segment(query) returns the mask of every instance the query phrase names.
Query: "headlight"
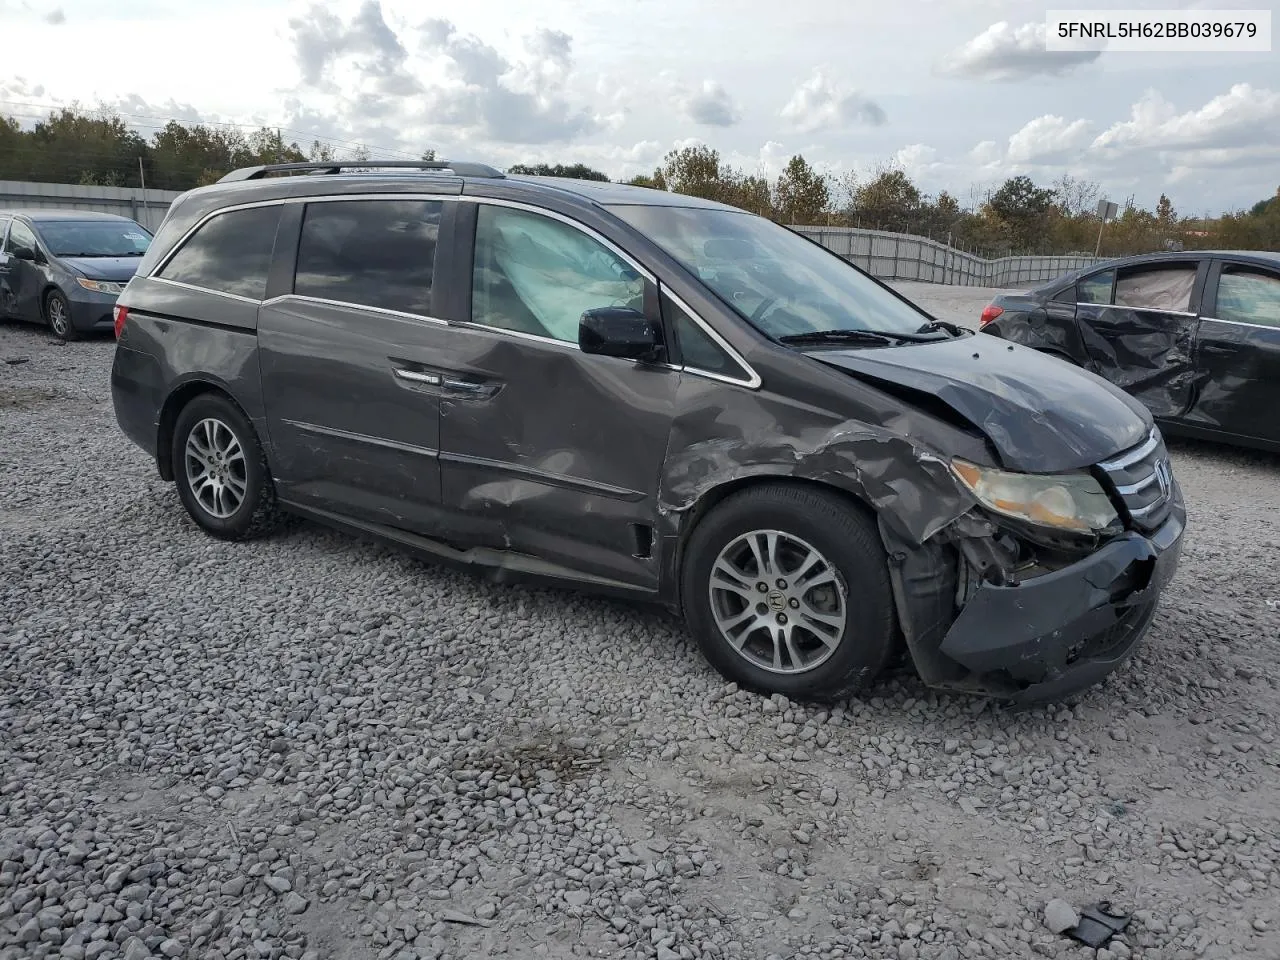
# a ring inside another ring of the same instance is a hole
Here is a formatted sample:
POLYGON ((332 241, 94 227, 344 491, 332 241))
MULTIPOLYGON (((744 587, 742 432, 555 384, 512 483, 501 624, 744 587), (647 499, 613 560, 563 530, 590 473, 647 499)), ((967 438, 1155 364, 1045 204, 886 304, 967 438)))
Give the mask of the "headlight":
POLYGON ((1118 520, 1116 510, 1096 479, 1087 473, 1044 475, 1016 473, 980 466, 956 458, 951 465, 956 476, 985 506, 998 513, 1042 526, 1083 533, 1103 530, 1118 520))
POLYGON ((123 285, 117 282, 79 278, 77 278, 78 284, 84 288, 96 292, 106 294, 119 295, 122 291, 123 285))

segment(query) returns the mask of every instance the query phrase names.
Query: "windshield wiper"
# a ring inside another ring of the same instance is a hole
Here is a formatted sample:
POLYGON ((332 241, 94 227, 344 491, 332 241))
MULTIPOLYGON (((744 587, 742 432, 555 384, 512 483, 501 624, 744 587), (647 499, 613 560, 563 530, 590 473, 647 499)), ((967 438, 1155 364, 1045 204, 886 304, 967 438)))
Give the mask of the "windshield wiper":
POLYGON ((915 333, 922 334, 931 332, 944 331, 948 333, 953 337, 958 337, 963 336, 966 331, 958 325, 947 321, 943 321, 934 319, 922 324, 915 333))
POLYGON ((777 339, 784 344, 808 344, 849 342, 850 343, 865 343, 881 345, 891 345, 895 342, 891 337, 875 331, 855 329, 834 329, 825 331, 815 331, 781 336, 777 339))
POLYGON ((777 339, 784 344, 856 343, 890 345, 899 342, 933 342, 939 338, 913 333, 905 333, 864 329, 833 329, 822 331, 815 331, 782 336, 777 339))

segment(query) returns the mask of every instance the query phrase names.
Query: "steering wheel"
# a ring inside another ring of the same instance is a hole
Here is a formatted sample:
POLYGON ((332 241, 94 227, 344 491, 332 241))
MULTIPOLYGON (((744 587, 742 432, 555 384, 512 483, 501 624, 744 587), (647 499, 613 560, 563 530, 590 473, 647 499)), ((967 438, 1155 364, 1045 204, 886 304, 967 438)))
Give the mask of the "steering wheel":
POLYGON ((760 320, 770 307, 774 305, 777 301, 777 297, 768 297, 762 301, 758 307, 754 310, 749 319, 754 323, 760 320))

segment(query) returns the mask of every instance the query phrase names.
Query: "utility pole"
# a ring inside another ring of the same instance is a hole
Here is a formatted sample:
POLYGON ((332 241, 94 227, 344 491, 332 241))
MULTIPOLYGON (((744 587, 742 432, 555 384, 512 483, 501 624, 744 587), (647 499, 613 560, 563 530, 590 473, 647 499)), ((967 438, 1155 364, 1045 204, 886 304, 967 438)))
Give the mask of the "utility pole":
POLYGON ((146 194, 145 174, 143 160, 141 154, 138 159, 140 178, 140 182, 142 198, 142 204, 145 218, 148 208, 146 194))

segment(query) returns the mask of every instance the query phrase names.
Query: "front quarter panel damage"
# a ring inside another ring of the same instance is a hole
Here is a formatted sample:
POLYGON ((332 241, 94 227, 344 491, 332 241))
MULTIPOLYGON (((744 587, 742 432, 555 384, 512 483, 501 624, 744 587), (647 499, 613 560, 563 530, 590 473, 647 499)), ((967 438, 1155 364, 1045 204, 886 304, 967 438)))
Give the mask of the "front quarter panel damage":
MULTIPOLYGON (((659 490, 663 535, 672 572, 678 573, 678 544, 719 490, 733 489, 746 480, 789 478, 826 484, 849 493, 874 510, 887 555, 900 629, 920 678, 929 686, 1006 696, 1019 695, 1018 673, 1034 684, 1052 673, 1054 660, 1072 645, 1065 635, 1012 675, 1009 668, 954 655, 960 646, 947 640, 963 622, 965 646, 1007 646, 1016 659, 1036 644, 1041 621, 1020 626, 990 613, 992 592, 1014 600, 1022 597, 1015 559, 1009 552, 1009 530, 996 526, 949 469, 941 450, 990 464, 981 440, 900 402, 876 407, 875 393, 856 381, 844 381, 866 402, 858 417, 837 417, 817 403, 806 404, 794 391, 751 392, 685 377, 659 490), (980 600, 967 620, 966 610, 980 600)), ((1150 558, 1133 552, 1143 543, 1135 535, 1106 553, 1126 571, 1100 570, 1097 583, 1062 579, 1055 600, 1070 599, 1072 608, 1093 609, 1100 590, 1109 596, 1122 588, 1144 602, 1157 591, 1147 589, 1150 572, 1131 570, 1150 558)), ((1028 603, 1045 596, 1043 588, 1027 590, 1028 603)), ((1082 547, 1081 557, 1090 556, 1096 545, 1082 547)))
POLYGON ((674 528, 710 491, 748 478, 789 477, 831 484, 866 502, 897 535, 918 546, 938 534, 976 506, 975 498, 955 479, 945 461, 920 434, 935 422, 924 414, 914 415, 900 404, 887 405, 884 423, 837 417, 818 408, 776 394, 749 391, 685 377, 660 486, 660 509, 674 528))
MULTIPOLYGON (((955 617, 956 542, 971 538, 989 538, 995 529, 974 510, 977 501, 953 476, 936 449, 952 449, 981 462, 990 462, 982 441, 896 402, 891 404, 864 385, 837 374, 844 391, 862 396, 867 417, 882 416, 880 424, 830 415, 818 406, 761 391, 753 393, 694 378, 685 378, 660 487, 660 502, 668 545, 675 545, 692 525, 689 521, 718 489, 751 479, 792 478, 829 484, 856 497, 875 511, 888 555, 901 629, 918 671, 927 684, 955 684, 966 672, 938 651, 947 627, 955 617)), ((677 549, 668 552, 673 565, 679 562, 677 549)), ((810 375, 821 380, 826 370, 810 375)))

